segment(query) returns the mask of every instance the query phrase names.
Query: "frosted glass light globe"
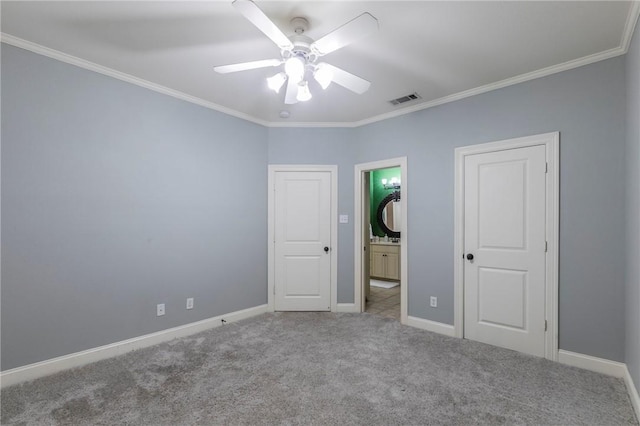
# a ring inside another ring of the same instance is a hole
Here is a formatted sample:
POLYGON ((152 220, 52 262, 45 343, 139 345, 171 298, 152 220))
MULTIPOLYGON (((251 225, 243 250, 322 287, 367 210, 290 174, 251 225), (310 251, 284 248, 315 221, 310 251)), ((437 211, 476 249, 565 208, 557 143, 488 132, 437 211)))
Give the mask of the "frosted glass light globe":
POLYGON ((304 61, 301 57, 295 56, 292 57, 287 59, 284 66, 285 72, 287 75, 293 82, 298 83, 304 78, 305 65, 304 61))

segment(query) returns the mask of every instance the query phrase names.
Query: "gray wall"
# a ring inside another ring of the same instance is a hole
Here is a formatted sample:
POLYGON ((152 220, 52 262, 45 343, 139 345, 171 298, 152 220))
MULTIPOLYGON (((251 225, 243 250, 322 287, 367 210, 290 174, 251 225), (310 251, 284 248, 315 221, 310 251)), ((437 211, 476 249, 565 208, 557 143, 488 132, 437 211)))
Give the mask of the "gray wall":
MULTIPOLYGON (((264 303, 266 299, 266 164, 337 164, 339 168, 339 213, 350 215, 350 223, 339 225, 338 302, 353 303, 353 164, 400 156, 408 156, 410 315, 447 323, 453 323, 453 159, 454 147, 560 130, 561 136, 560 348, 619 361, 625 360, 625 291, 637 295, 638 289, 629 270, 625 276, 625 226, 636 226, 632 202, 627 204, 625 225, 625 188, 631 191, 637 163, 629 159, 625 186, 624 156, 639 148, 629 139, 625 149, 625 65, 628 77, 638 67, 636 59, 617 58, 356 129, 267 129, 94 73, 3 45, 2 58, 2 370, 264 303), (167 316, 155 318, 155 303, 167 302, 167 316), (196 297, 196 310, 184 311, 185 297, 196 297), (427 308, 429 295, 439 296, 439 308, 427 308)), ((637 347, 627 346, 626 359, 637 358, 637 347)), ((637 247, 637 240, 627 239, 627 247, 637 247)), ((637 109, 637 97, 628 99, 637 109)))
POLYGON ((640 35, 637 28, 629 51, 626 58, 627 110, 626 179, 627 186, 626 199, 626 291, 626 355, 625 360, 636 386, 640 390, 640 35))
POLYGON ((360 147, 356 156, 356 163, 403 155, 408 155, 409 299, 409 315, 453 324, 453 262, 454 148, 462 146, 554 131, 561 132, 560 212, 559 345, 563 349, 619 361, 624 361, 624 129, 625 104, 624 58, 620 57, 587 66, 356 129, 360 147), (439 296, 439 308, 429 308, 429 295, 439 296))
POLYGON ((2 54, 2 371, 7 369, 266 303, 266 128, 3 44, 2 54), (156 303, 166 303, 166 316, 156 317, 156 303), (185 310, 185 298, 195 297, 195 310, 185 310))
MULTIPOLYGON (((408 156, 409 298, 409 315, 449 324, 453 324, 453 258, 454 148, 462 146, 554 131, 561 131, 560 316, 560 348, 619 361, 624 361, 624 228, 624 122, 625 106, 624 59, 620 57, 481 95, 354 129, 269 129, 269 163, 334 163, 340 165, 340 212, 353 215, 353 164, 401 156, 408 156), (439 308, 429 308, 430 295, 439 297, 439 308)), ((353 226, 340 225, 340 238, 338 303, 353 302, 353 226)))
POLYGON ((354 229, 353 225, 354 197, 354 170, 353 151, 356 146, 353 140, 353 130, 341 128, 315 128, 311 129, 293 128, 270 128, 268 132, 268 158, 269 164, 313 164, 338 165, 338 214, 349 214, 349 224, 338 224, 338 299, 338 303, 352 303, 354 296, 353 292, 354 280, 354 229))

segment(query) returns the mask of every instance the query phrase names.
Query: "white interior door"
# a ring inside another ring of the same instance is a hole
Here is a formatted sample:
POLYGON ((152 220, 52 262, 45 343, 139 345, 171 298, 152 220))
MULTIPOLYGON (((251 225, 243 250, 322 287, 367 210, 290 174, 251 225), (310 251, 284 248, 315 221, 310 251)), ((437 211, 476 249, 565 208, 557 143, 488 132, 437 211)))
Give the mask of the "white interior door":
POLYGON ((331 289, 331 173, 319 171, 279 171, 275 173, 274 204, 275 219, 274 227, 275 311, 331 311, 330 295, 331 289))
POLYGON ((465 156, 464 169, 464 337, 471 339, 539 356, 545 356, 545 224, 546 174, 545 145, 534 146, 465 156))
POLYGON ((370 296, 370 289, 371 247, 370 243, 371 235, 370 210, 370 172, 365 172, 363 175, 362 198, 362 231, 363 245, 362 266, 363 288, 363 295, 361 298, 361 312, 365 312, 366 308, 366 302, 370 296))

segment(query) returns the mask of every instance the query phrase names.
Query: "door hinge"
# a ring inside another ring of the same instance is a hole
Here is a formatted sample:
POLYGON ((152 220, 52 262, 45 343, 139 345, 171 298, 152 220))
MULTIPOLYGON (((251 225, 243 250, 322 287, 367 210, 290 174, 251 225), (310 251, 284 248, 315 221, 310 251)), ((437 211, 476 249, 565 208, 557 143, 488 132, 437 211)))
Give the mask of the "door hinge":
POLYGON ((546 162, 545 165, 545 173, 548 173, 548 162, 546 162))
POLYGON ((548 252, 548 243, 549 242, 545 241, 545 252, 548 252))
POLYGON ((548 328, 547 320, 545 320, 544 331, 546 332, 548 328))

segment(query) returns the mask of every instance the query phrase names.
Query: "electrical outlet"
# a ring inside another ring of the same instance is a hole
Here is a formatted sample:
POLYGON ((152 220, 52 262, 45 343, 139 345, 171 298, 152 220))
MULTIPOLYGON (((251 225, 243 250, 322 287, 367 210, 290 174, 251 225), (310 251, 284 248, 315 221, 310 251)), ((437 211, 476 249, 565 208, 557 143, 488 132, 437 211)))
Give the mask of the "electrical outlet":
POLYGON ((433 296, 431 296, 430 299, 430 306, 433 307, 437 307, 437 297, 433 296))
POLYGON ((165 304, 158 304, 157 307, 157 316, 161 316, 165 315, 165 304))
POLYGON ((187 298, 186 301, 186 309, 191 310, 189 309, 193 309, 194 305, 194 298, 187 298))

